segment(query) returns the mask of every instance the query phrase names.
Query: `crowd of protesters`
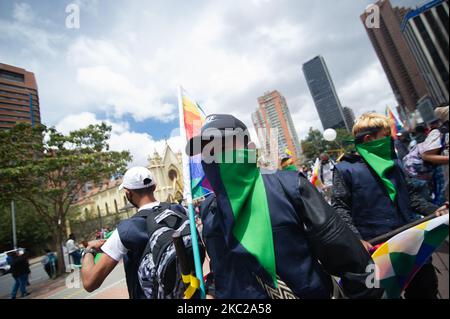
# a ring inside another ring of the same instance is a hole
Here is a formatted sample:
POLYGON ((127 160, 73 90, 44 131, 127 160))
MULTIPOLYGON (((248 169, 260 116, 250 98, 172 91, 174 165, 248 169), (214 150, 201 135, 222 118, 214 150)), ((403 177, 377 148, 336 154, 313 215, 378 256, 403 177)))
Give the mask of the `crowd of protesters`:
MULTIPOLYGON (((431 214, 438 216, 448 214, 448 198, 443 197, 445 186, 448 194, 448 107, 436 110, 437 121, 432 122, 428 131, 419 125, 413 133, 402 131, 393 140, 390 120, 383 115, 372 113, 365 114, 356 121, 353 131, 355 150, 334 161, 325 153, 320 156, 319 176, 325 189, 320 192, 309 180, 313 174, 307 166, 296 167, 290 158, 281 160, 281 170, 267 174, 254 163, 246 163, 246 159, 255 153, 247 128, 242 122, 230 115, 209 116, 199 135, 189 141, 186 151, 189 156, 202 155, 202 168, 214 192, 205 198, 196 209, 201 221, 197 227, 200 232, 200 248, 205 250, 211 272, 206 276, 207 292, 217 298, 352 298, 381 298, 384 290, 366 287, 367 266, 373 263, 371 256, 375 248, 368 241, 431 214), (244 137, 240 142, 223 143, 220 153, 209 147, 211 130, 219 131, 221 140, 228 137, 228 129, 239 130, 244 137), (245 160, 221 165, 219 161, 207 161, 206 157, 211 156, 215 159, 228 151, 245 160), (264 223, 268 224, 267 236, 259 236, 264 223), (243 223, 242 233, 235 229, 243 223), (425 172, 418 163, 430 170, 425 172), (334 280, 340 278, 339 284, 334 280)), ((128 201, 138 209, 138 214, 120 224, 107 241, 102 238, 85 244, 82 261, 82 277, 84 286, 89 292, 97 289, 122 258, 123 259, 130 298, 176 298, 178 286, 174 278, 165 284, 167 267, 160 272, 159 263, 167 262, 173 248, 161 234, 173 228, 183 229, 186 224, 181 216, 189 212, 181 205, 160 203, 154 196, 156 182, 148 169, 137 167, 126 172, 121 186, 125 191, 128 201), (164 224, 149 231, 154 218, 164 224), (98 252, 104 253, 98 262, 93 258, 98 252), (174 217, 167 227, 165 217, 174 217)), ((421 269, 404 293, 405 298, 437 298, 437 276, 430 258, 421 269)))

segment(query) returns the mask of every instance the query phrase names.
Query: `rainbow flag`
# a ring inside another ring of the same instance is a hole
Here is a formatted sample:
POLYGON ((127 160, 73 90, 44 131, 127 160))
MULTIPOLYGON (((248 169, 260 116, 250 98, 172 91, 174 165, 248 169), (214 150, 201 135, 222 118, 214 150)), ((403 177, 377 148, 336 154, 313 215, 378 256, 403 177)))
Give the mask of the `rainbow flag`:
POLYGON ((373 253, 372 257, 376 266, 375 278, 379 281, 380 286, 384 288, 388 298, 399 298, 401 294, 408 286, 415 275, 435 251, 439 248, 449 235, 449 215, 446 215, 427 221, 417 226, 410 228, 395 236, 382 245, 373 253))
POLYGON ((402 129, 403 131, 404 127, 403 125, 398 119, 395 115, 390 107, 388 106, 386 110, 386 113, 391 123, 391 134, 394 139, 398 139, 397 133, 398 134, 402 129))
MULTIPOLYGON (((188 94, 181 88, 181 99, 182 105, 180 117, 182 117, 186 134, 186 139, 189 140, 200 133, 201 128, 205 121, 205 113, 198 103, 189 98, 188 94)), ((205 196, 212 193, 212 188, 205 176, 201 163, 201 154, 189 158, 189 170, 191 185, 192 199, 194 200, 205 196)))

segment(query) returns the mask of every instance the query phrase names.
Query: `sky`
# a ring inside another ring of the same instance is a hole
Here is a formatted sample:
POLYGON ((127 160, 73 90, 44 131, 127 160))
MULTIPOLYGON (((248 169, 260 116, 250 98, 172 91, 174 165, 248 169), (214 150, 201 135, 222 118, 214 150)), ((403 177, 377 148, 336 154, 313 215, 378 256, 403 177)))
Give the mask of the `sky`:
MULTIPOLYGON (((161 153, 167 142, 176 151, 184 149, 184 144, 179 136, 178 123, 177 88, 180 84, 201 104, 207 113, 229 113, 243 120, 252 129, 251 114, 258 107, 257 98, 268 91, 277 90, 286 98, 299 137, 304 139, 310 127, 323 130, 301 69, 302 64, 320 54, 325 58, 342 105, 351 107, 357 116, 368 111, 384 112, 387 105, 396 106, 390 86, 359 17, 373 1, 359 0, 187 0, 129 0, 42 0, 26 1, 0 0, 0 62, 20 67, 34 73, 38 83, 42 122, 65 133, 103 121, 112 125, 110 144, 112 150, 129 150, 133 156, 132 165, 146 165, 148 156, 157 151, 161 153), (66 22, 71 16, 73 4, 79 9, 79 28, 68 28, 66 22)), ((394 6, 415 6, 425 2, 422 0, 391 0, 394 6)))

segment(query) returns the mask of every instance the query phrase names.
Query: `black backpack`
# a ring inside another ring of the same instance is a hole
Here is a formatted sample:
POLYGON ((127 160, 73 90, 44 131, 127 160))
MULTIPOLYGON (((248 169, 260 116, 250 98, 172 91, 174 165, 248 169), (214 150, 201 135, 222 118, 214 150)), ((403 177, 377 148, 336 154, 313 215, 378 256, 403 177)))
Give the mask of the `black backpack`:
MULTIPOLYGON (((138 279, 141 287, 147 299, 182 299, 186 288, 182 280, 181 273, 172 237, 175 232, 179 232, 186 248, 186 253, 190 262, 190 269, 194 269, 192 245, 189 219, 187 215, 173 211, 168 203, 162 203, 152 209, 139 212, 139 216, 146 217, 147 229, 149 236, 149 240, 140 260, 138 270, 138 279)), ((201 259, 203 263, 205 253, 203 245, 199 244, 201 259)))

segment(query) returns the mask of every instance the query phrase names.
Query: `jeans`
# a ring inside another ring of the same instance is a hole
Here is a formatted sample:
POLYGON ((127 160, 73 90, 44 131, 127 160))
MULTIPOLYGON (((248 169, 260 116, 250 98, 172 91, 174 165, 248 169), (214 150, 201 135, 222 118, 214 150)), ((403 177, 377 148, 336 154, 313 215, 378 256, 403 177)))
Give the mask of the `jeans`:
POLYGON ((78 250, 76 251, 75 251, 69 254, 72 258, 73 262, 73 264, 78 265, 82 264, 81 263, 81 254, 79 250, 78 250))
POLYGON ((27 295, 26 287, 28 278, 28 274, 23 274, 16 278, 15 279, 14 277, 15 281, 11 294, 11 298, 14 299, 16 298, 17 292, 19 287, 23 298, 23 296, 27 295))

